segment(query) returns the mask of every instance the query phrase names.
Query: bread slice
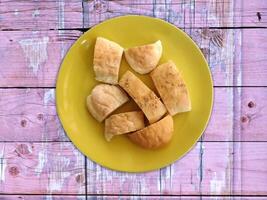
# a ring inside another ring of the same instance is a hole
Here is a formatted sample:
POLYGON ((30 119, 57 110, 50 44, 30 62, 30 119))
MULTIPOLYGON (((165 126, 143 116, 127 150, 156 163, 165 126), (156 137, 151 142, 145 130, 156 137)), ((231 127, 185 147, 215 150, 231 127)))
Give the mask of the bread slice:
POLYGON ((106 39, 102 37, 97 37, 95 46, 94 50, 94 54, 93 63, 95 75, 95 79, 101 82, 113 84, 117 84, 118 80, 119 70, 123 52, 123 48, 118 44, 112 41, 106 39))
POLYGON ((171 61, 168 61, 168 62, 160 65, 153 70, 150 75, 160 95, 162 100, 166 107, 168 111, 172 116, 178 113, 190 111, 191 109, 191 103, 187 87, 186 87, 185 83, 177 69, 175 64, 171 61))
POLYGON ((131 111, 133 112, 128 112, 111 115, 110 117, 105 120, 105 137, 107 141, 110 141, 111 140, 113 136, 119 135, 135 131, 141 129, 145 127, 144 120, 144 114, 140 111, 131 111))
POLYGON ((152 149, 160 148, 161 147, 168 143, 171 139, 174 131, 173 122, 172 116, 168 115, 159 121, 146 127, 145 128, 135 132, 128 135, 131 141, 145 148, 152 149))
POLYGON ((164 105, 152 90, 147 87, 142 81, 131 72, 127 71, 122 77, 119 82, 119 84, 133 99, 141 109, 144 113, 150 123, 152 123, 159 120, 166 112, 167 111, 164 105))
POLYGON ((125 57, 130 66, 137 72, 141 74, 145 74, 148 73, 154 69, 157 65, 161 57, 162 53, 162 45, 160 40, 159 40, 154 43, 141 46, 138 46, 130 48, 126 50, 125 51, 125 57))
POLYGON ((90 95, 87 98, 87 105, 88 109, 93 117, 98 121, 101 122, 110 114, 119 107, 125 103, 129 100, 127 94, 118 87, 113 85, 104 84, 100 84, 96 86, 95 86, 92 91, 90 95))

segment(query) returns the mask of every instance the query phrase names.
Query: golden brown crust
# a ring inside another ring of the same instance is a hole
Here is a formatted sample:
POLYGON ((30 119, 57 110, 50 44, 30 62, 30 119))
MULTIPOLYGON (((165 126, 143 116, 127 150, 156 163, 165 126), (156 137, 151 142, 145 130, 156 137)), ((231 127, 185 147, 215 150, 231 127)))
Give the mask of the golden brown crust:
POLYGON ((159 40, 154 43, 141 46, 138 46, 130 48, 126 50, 125 51, 125 57, 130 66, 137 72, 141 74, 145 74, 148 73, 154 69, 157 65, 161 57, 162 53, 162 49, 161 40, 160 42, 159 40))
POLYGON ((156 123, 152 124, 145 128, 135 132, 128 135, 131 141, 145 148, 152 149, 160 148, 161 147, 165 145, 171 140, 173 133, 174 130, 173 125, 173 121, 172 116, 168 115, 156 123))
POLYGON ((122 91, 119 87, 112 85, 104 84, 100 84, 96 86, 92 90, 91 94, 87 97, 87 105, 88 109, 93 117, 98 121, 101 122, 110 114, 119 107, 125 103, 129 100, 126 93, 122 91))
POLYGON ((191 103, 188 91, 184 81, 182 78, 175 65, 172 61, 168 61, 168 62, 160 65, 153 70, 150 75, 162 99, 162 100, 166 107, 168 111, 172 116, 178 113, 190 111, 191 109, 191 103))
POLYGON ((140 111, 131 111, 133 112, 128 112, 111 115, 110 117, 105 120, 105 136, 107 141, 110 141, 114 135, 119 135, 139 130, 145 127, 144 120, 144 116, 142 112, 140 111))
POLYGON ((131 72, 127 71, 120 80, 119 84, 133 99, 141 109, 144 113, 150 123, 152 123, 158 120, 166 113, 166 109, 162 102, 160 100, 153 91, 148 88, 142 81, 131 72))
POLYGON ((94 57, 93 61, 94 69, 96 77, 96 80, 107 83, 113 84, 117 84, 120 65, 121 60, 123 52, 123 48, 121 46, 114 42, 101 37, 97 37, 95 46, 94 51, 94 57))

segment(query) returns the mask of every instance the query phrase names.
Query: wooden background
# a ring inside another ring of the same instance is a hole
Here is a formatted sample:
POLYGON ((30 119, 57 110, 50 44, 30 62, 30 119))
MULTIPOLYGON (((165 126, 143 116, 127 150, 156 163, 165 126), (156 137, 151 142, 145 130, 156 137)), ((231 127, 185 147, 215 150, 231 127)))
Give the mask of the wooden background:
POLYGON ((0 0, 0 199, 56 199, 138 199, 151 200, 162 199, 208 199, 243 199, 248 200, 267 199, 267 47, 267 0, 261 0, 128 0, 115 0, 111 1, 99 0, 0 0), (56 113, 55 100, 55 85, 57 73, 62 59, 70 46, 84 31, 104 20, 126 14, 146 15, 161 18, 185 30, 199 46, 208 60, 214 81, 215 99, 211 120, 203 136, 190 153, 172 165, 153 172, 138 174, 123 173, 107 170, 88 159, 76 149, 65 134, 56 113))

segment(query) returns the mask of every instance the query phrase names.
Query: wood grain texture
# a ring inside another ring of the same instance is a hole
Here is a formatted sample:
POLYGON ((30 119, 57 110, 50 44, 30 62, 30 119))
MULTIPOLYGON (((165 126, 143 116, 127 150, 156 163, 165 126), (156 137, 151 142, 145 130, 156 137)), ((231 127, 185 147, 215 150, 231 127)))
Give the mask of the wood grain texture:
POLYGON ((30 1, 24 0, 20 1, 10 0, 1 0, 0 13, 0 30, 32 30, 36 31, 40 30, 78 28, 82 27, 83 20, 82 11, 82 0, 70 0, 72 1, 64 0, 35 1, 30 1))
POLYGON ((242 79, 242 85, 249 86, 267 86, 267 59, 266 55, 267 49, 267 40, 266 42, 267 29, 243 29, 242 32, 242 50, 241 54, 242 58, 241 63, 242 71, 241 75, 242 79))
POLYGON ((265 169, 267 162, 265 143, 245 142, 204 142, 197 144, 191 152, 175 163, 165 168, 161 169, 159 175, 156 171, 143 174, 135 174, 121 173, 108 170, 97 165, 88 160, 88 194, 144 194, 185 195, 201 195, 267 195, 266 183, 267 173, 265 169), (241 181, 236 180, 241 173, 241 181), (240 148, 233 148, 237 143, 240 148), (242 150, 242 154, 238 153, 242 150))
POLYGON ((19 194, 27 193, 32 194, 50 194, 54 193, 77 194, 85 194, 85 185, 84 156, 75 149, 72 144, 68 142, 56 143, 14 143, 0 143, 0 186, 1 190, 0 193, 19 194))
MULTIPOLYGON (((0 122, 2 125, 0 128, 1 132, 0 137, 1 142, 2 141, 69 141, 68 137, 66 136, 58 118, 55 105, 55 89, 0 89, 0 122)), ((204 136, 204 141, 231 141, 233 137, 232 123, 233 117, 233 93, 233 88, 215 88, 215 96, 214 107, 211 119, 204 136), (223 125, 225 129, 219 129, 223 125)), ((265 101, 261 103, 265 105, 265 101)), ((259 135, 259 141, 261 138, 259 135)))
MULTIPOLYGON (((61 62, 71 44, 80 36, 81 32, 79 31, 41 31, 37 32, 25 31, 5 31, 0 33, 1 42, 0 47, 0 53, 1 57, 0 62, 0 75, 0 87, 54 87, 56 82, 57 73, 60 67, 61 62)), ((233 36, 237 30, 227 30, 191 29, 184 29, 194 40, 202 50, 208 60, 213 77, 214 85, 225 86, 233 85, 233 68, 234 59, 233 54, 235 47, 233 36)))
POLYGON ((235 14, 235 25, 242 27, 248 27, 246 26, 255 27, 266 27, 267 25, 267 9, 266 11, 267 1, 257 0, 252 1, 248 0, 236 0, 235 2, 235 6, 234 10, 235 14))
POLYGON ((146 194, 183 195, 192 194, 196 195, 203 194, 230 194, 231 170, 231 154, 229 151, 229 145, 233 145, 230 143, 210 143, 199 143, 184 157, 177 162, 167 167, 157 171, 140 174, 133 174, 116 172, 105 169, 95 164, 88 160, 89 164, 88 167, 88 194, 146 194), (217 156, 219 153, 220 157, 217 156))
MULTIPOLYGON (((40 200, 38 199, 47 200, 83 200, 90 199, 90 198, 95 200, 96 199, 102 199, 102 197, 96 197, 98 196, 86 198, 86 195, 82 195, 76 196, 75 195, 71 196, 63 195, 1 195, 1 200, 40 200)), ((110 197, 105 198, 104 196, 103 199, 107 199, 110 197)))
POLYGON ((63 129, 60 123, 56 112, 55 101, 55 89, 0 89, 0 118, 1 128, 0 141, 59 141, 67 141, 69 140, 65 134, 63 129))
POLYGON ((86 200, 84 199, 93 200, 144 200, 217 200, 215 199, 226 200, 265 200, 265 197, 244 197, 224 196, 213 196, 209 197, 205 196, 140 196, 142 195, 134 196, 129 195, 125 196, 113 195, 112 196, 108 195, 87 195, 87 199, 85 196, 80 196, 50 195, 2 195, 2 199, 0 200, 34 200, 38 199, 49 200, 86 200))
POLYGON ((234 190, 235 194, 244 195, 252 195, 250 194, 259 195, 267 195, 267 187, 266 189, 267 181, 267 172, 266 168, 267 164, 267 153, 266 142, 259 142, 255 143, 249 142, 245 142, 240 144, 237 143, 235 144, 236 148, 235 152, 237 152, 235 162, 238 164, 234 166, 234 182, 235 186, 234 190))
POLYGON ((179 27, 224 27, 257 26, 266 26, 267 22, 266 17, 266 2, 259 0, 253 2, 248 0, 240 1, 221 0, 217 1, 206 0, 202 1, 185 1, 181 0, 169 1, 154 1, 150 0, 140 1, 134 1, 130 0, 122 1, 90 1, 74 0, 70 1, 62 0, 52 0, 43 2, 33 1, 25 1, 15 2, 17 1, 1 0, 0 17, 0 30, 41 30, 90 27, 109 18, 129 14, 154 16, 168 21, 179 27))
POLYGON ((77 31, 42 31, 38 32, 26 31, 2 31, 0 34, 1 41, 0 48, 0 67, 0 87, 48 87, 55 86, 56 77, 62 60, 71 44, 80 36, 81 32, 77 31))
MULTIPOLYGON (((0 123, 2 124, 0 138, 1 141, 69 141, 61 125, 56 112, 55 101, 55 89, 0 89, 0 123)), ((210 121, 203 136, 203 141, 267 141, 266 126, 266 116, 267 88, 245 88, 215 88, 214 101, 213 109, 210 121)))
POLYGON ((128 14, 137 15, 145 15, 160 18, 170 22, 179 27, 184 28, 215 27, 229 27, 252 26, 266 26, 267 22, 266 17, 266 2, 258 0, 253 2, 248 0, 238 1, 224 0, 210 1, 212 0, 190 1, 177 0, 173 1, 168 0, 166 1, 155 1, 151 0, 139 1, 126 0, 122 1, 116 0, 118 1, 89 1, 84 4, 84 27, 90 27, 99 23, 100 22, 110 18, 128 14))

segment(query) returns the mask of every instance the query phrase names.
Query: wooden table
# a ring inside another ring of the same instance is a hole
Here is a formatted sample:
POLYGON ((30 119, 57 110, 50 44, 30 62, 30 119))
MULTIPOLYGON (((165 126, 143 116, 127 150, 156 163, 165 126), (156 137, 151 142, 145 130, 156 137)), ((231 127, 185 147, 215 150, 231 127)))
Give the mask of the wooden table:
POLYGON ((267 52, 267 0, 139 0, 135 1, 125 0, 106 1, 102 0, 89 1, 75 0, 20 0, 0 0, 0 187, 1 199, 118 199, 185 199, 267 199, 267 52), (109 18, 127 14, 148 15, 164 19, 186 31, 200 47, 209 62, 214 82, 215 100, 211 120, 203 136, 190 153, 172 165, 157 171, 139 174, 121 173, 105 169, 88 159, 75 148, 64 132, 57 116, 55 104, 55 84, 58 70, 63 57, 70 46, 82 33, 92 26, 109 18))

